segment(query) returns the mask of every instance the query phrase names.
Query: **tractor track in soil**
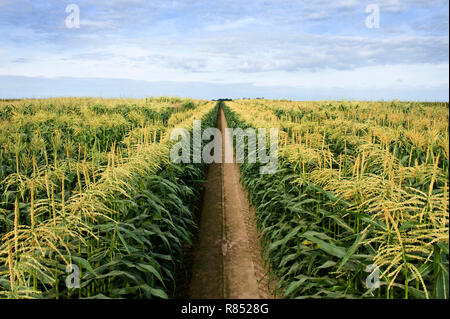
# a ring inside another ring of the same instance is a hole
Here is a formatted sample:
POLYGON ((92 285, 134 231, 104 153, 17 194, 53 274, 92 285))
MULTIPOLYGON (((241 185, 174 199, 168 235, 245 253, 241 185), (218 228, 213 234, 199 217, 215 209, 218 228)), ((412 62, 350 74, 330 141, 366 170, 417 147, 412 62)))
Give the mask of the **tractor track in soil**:
MULTIPOLYGON (((269 284, 261 254, 260 238, 254 220, 254 209, 249 206, 246 190, 240 185, 238 164, 234 163, 213 163, 209 165, 203 198, 198 235, 193 252, 193 261, 188 296, 193 299, 266 299, 273 298, 272 294, 274 283, 269 284)), ((223 138, 222 145, 222 155, 224 160, 225 150, 230 144, 225 142, 225 130, 227 123, 222 108, 219 109, 217 127, 221 130, 223 138)))

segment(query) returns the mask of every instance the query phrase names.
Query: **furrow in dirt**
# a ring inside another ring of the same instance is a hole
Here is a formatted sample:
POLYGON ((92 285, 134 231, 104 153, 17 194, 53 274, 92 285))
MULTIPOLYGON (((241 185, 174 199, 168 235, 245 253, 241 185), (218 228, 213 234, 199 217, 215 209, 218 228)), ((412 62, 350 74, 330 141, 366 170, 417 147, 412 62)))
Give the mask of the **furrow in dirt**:
MULTIPOLYGON (((214 164, 209 167, 200 221, 200 227, 198 243, 195 249, 190 289, 190 298, 227 298, 236 299, 249 298, 254 299, 271 297, 268 281, 264 276, 266 272, 262 261, 260 243, 254 220, 254 210, 250 208, 247 199, 247 193, 240 183, 238 165, 234 163, 214 164)), ((226 143, 225 129, 227 125, 223 110, 220 108, 217 127, 222 131, 223 140, 222 151, 224 158, 226 143)))

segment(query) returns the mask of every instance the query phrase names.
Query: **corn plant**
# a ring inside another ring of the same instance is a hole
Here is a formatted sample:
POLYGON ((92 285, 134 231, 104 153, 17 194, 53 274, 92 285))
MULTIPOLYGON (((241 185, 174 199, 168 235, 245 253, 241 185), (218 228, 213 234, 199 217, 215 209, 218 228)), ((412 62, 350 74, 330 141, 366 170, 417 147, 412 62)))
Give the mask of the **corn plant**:
POLYGON ((6 298, 169 298, 176 286, 175 273, 182 261, 184 246, 191 241, 191 231, 195 226, 193 212, 198 201, 204 172, 204 165, 172 164, 169 160, 169 124, 184 126, 195 119, 200 119, 212 126, 217 116, 217 107, 211 102, 164 98, 153 98, 142 100, 60 99, 2 102, 0 127, 2 132, 0 203, 0 296, 6 298), (80 289, 69 288, 65 285, 66 265, 77 264, 80 270, 80 289))
POLYGON ((225 113, 231 127, 274 127, 280 129, 280 169, 275 175, 259 175, 259 164, 244 164, 240 166, 242 182, 249 192, 250 201, 256 208, 257 223, 262 233, 265 259, 278 279, 277 289, 287 298, 448 298, 448 104, 427 104, 396 102, 335 102, 331 103, 252 100, 227 102, 225 113), (380 270, 380 283, 376 288, 366 287, 369 266, 380 270))

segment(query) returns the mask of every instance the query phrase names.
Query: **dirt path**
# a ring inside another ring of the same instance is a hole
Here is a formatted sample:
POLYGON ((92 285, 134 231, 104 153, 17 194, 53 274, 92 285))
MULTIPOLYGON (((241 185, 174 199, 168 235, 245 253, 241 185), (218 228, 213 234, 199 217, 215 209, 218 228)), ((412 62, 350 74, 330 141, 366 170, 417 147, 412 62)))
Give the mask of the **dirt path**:
MULTIPOLYGON (((246 191, 242 187, 239 181, 239 170, 236 163, 213 164, 209 166, 201 216, 198 243, 195 249, 191 281, 189 294, 191 298, 227 298, 236 299, 249 298, 253 299, 264 298, 271 298, 261 256, 261 249, 254 220, 254 211, 249 208, 246 191)), ((224 129, 228 126, 222 109, 219 110, 218 127, 221 131, 224 138, 222 148, 224 158, 226 145, 224 129)))

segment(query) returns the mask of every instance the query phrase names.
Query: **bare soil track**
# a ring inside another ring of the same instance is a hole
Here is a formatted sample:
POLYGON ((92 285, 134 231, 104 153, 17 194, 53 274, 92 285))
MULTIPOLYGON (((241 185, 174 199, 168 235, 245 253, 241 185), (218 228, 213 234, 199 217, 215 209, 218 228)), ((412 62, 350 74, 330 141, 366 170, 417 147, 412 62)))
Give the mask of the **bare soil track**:
MULTIPOLYGON (((200 228, 197 243, 194 249, 194 256, 189 293, 189 298, 201 298, 212 299, 219 298, 244 299, 272 298, 262 258, 259 236, 254 221, 254 210, 250 208, 247 199, 247 194, 239 182, 239 171, 237 163, 222 164, 214 163, 209 165, 200 219, 200 228)), ((225 143, 225 129, 227 125, 223 110, 220 108, 218 118, 218 127, 222 132, 223 139, 222 152, 225 157, 224 147, 230 145, 225 143)))

